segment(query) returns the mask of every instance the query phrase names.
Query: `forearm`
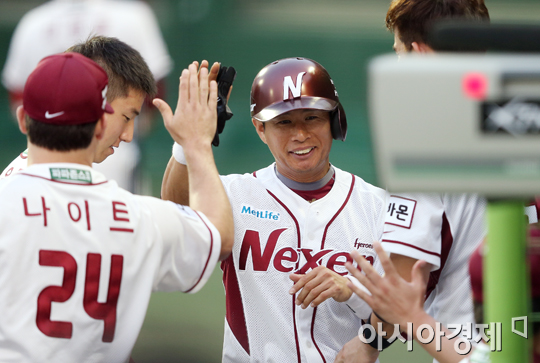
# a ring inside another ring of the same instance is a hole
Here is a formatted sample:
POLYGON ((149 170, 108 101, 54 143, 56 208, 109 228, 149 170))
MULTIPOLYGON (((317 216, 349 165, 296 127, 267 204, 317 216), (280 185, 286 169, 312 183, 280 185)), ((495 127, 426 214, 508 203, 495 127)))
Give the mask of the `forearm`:
POLYGON ((161 198, 165 200, 169 200, 181 205, 189 205, 189 178, 187 166, 177 162, 173 156, 169 161, 163 177, 161 191, 161 198))
MULTIPOLYGON (((464 359, 467 355, 461 355, 457 353, 454 347, 456 341, 459 337, 454 338, 453 340, 449 340, 447 337, 450 333, 441 323, 440 331, 444 332, 446 335, 439 338, 437 336, 430 342, 426 344, 421 343, 422 347, 434 358, 441 363, 457 363, 464 359), (440 350, 437 349, 437 342, 440 341, 440 350)), ((436 320, 424 311, 420 311, 414 318, 409 319, 413 327, 413 338, 418 341, 418 328, 423 324, 429 325, 434 332, 438 332, 436 325, 437 324, 436 320)), ((399 325, 403 331, 407 330, 406 324, 403 323, 399 325)))
MULTIPOLYGON (((222 184, 220 177, 214 162, 211 146, 210 145, 203 147, 199 147, 195 153, 186 148, 186 158, 188 165, 189 173, 188 177, 189 181, 189 189, 188 191, 190 207, 205 214, 206 216, 220 232, 222 242, 222 246, 220 260, 227 258, 231 251, 234 238, 234 230, 231 206, 222 184)), ((171 161, 178 164, 175 160, 171 161)))

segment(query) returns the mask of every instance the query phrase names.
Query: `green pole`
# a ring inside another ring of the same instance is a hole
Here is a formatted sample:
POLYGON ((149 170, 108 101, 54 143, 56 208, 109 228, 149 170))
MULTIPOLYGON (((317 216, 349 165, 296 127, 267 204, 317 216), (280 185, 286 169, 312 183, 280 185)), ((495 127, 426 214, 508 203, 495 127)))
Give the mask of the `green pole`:
MULTIPOLYGON (((527 316, 529 304, 529 287, 526 262, 526 220, 524 214, 524 205, 523 201, 507 200, 489 201, 488 208, 488 225, 487 246, 484 257, 484 301, 485 323, 502 322, 501 351, 491 352, 490 357, 492 363, 529 362, 529 347, 528 340, 512 332, 512 318, 527 316)), ((523 332, 523 323, 518 323, 515 328, 523 332)))

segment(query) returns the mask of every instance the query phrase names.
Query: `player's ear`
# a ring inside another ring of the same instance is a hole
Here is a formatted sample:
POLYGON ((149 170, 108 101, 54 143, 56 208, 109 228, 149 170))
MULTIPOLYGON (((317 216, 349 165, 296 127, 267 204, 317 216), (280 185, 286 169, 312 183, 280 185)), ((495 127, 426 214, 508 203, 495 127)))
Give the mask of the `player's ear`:
POLYGON ((20 132, 26 135, 27 133, 25 116, 25 112, 23 106, 21 105, 17 107, 16 111, 16 115, 19 128, 20 132))
POLYGON ((101 140, 103 138, 105 129, 106 127, 105 115, 103 114, 99 120, 98 119, 94 133, 94 134, 97 140, 101 140))
POLYGON ((434 51, 430 46, 424 43, 420 42, 412 42, 411 44, 413 52, 419 53, 422 54, 429 53, 433 53, 434 51))
POLYGON ((252 117, 252 122, 259 136, 264 143, 267 144, 264 131, 265 131, 265 127, 264 123, 253 118, 252 117))

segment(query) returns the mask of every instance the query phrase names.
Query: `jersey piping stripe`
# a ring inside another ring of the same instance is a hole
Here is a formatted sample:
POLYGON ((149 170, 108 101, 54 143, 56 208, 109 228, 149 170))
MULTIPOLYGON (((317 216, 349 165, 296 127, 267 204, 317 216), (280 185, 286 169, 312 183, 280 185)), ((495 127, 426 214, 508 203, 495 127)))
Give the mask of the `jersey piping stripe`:
POLYGON ((311 327, 311 337, 314 344, 322 359, 324 363, 326 363, 326 360, 323 354, 318 346, 315 341, 314 334, 314 328, 315 320, 317 309, 317 307, 315 307, 313 313, 311 327))
POLYGON ((226 260, 222 261, 221 266, 223 273, 222 278, 226 296, 226 320, 233 335, 249 356, 250 354, 250 349, 245 315, 243 307, 243 302, 234 264, 233 255, 231 254, 226 260))
POLYGON ((104 182, 92 183, 84 183, 86 184, 78 183, 68 182, 50 179, 45 177, 40 176, 21 172, 20 172, 16 175, 23 175, 31 177, 39 178, 45 180, 62 184, 76 185, 81 186, 94 186, 103 184, 108 183, 108 180, 102 181, 104 182))
MULTIPOLYGON (((301 238, 299 225, 297 220, 291 211, 287 208, 285 204, 278 199, 274 194, 267 189, 267 192, 284 208, 291 217, 295 224, 297 232, 297 245, 299 250, 301 247, 301 238)), ((297 358, 299 363, 301 362, 301 356, 300 352, 298 335, 297 331, 295 311, 296 311, 295 298, 296 300, 296 293, 292 297, 292 314, 294 330, 296 348, 297 352, 297 358)), ((298 270, 300 261, 297 261, 296 270, 298 270)))
POLYGON ((350 188, 347 196, 345 200, 340 208, 328 223, 325 228, 322 239, 321 244, 321 250, 325 249, 324 248, 327 232, 329 227, 337 217, 344 208, 348 202, 352 193, 355 183, 355 176, 351 174, 352 178, 352 180, 350 188))
POLYGON ((210 234, 210 243, 209 254, 202 272, 199 278, 193 286, 189 289, 184 292, 188 293, 196 287, 204 276, 206 270, 212 255, 213 249, 213 235, 212 231, 204 220, 199 214, 197 211, 194 211, 197 215, 202 221, 208 230, 210 234))
MULTIPOLYGON (((348 202, 352 193, 355 183, 355 177, 351 173, 352 179, 350 188, 346 198, 342 205, 339 209, 331 219, 326 226, 324 231, 321 243, 321 250, 323 250, 325 244, 327 232, 329 227, 341 212, 345 206, 348 202)), ((311 328, 311 335, 312 341, 314 345, 319 353, 324 363, 326 363, 326 360, 317 343, 314 336, 314 327, 317 308, 315 308, 313 312, 311 328)))
POLYGON ((419 247, 403 242, 392 240, 383 239, 382 242, 387 243, 392 243, 404 245, 408 247, 416 249, 424 253, 432 255, 439 257, 441 257, 442 256, 438 253, 437 253, 423 249, 419 247))
MULTIPOLYGON (((284 203, 279 200, 273 193, 268 190, 266 191, 284 208, 291 217, 293 220, 295 224, 297 232, 297 245, 300 250, 301 246, 301 241, 300 230, 299 225, 297 220, 293 214, 287 207, 284 203)), ((297 261, 296 268, 297 270, 299 267, 299 261, 297 261)))
POLYGON ((450 252, 451 248, 453 244, 453 238, 448 220, 444 212, 442 216, 441 239, 441 257, 440 268, 436 271, 431 272, 429 278, 428 285, 426 289, 426 299, 428 298, 435 288, 438 283, 441 273, 444 268, 450 252))

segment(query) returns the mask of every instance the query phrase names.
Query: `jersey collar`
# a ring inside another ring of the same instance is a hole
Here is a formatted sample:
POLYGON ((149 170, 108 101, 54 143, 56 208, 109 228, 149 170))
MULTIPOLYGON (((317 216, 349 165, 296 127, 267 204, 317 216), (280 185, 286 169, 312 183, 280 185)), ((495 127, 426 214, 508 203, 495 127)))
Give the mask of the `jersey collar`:
POLYGON ((74 163, 46 163, 42 164, 35 164, 30 166, 20 173, 24 174, 36 176, 46 179, 69 184, 96 184, 106 182, 107 180, 104 175, 88 166, 74 163))

